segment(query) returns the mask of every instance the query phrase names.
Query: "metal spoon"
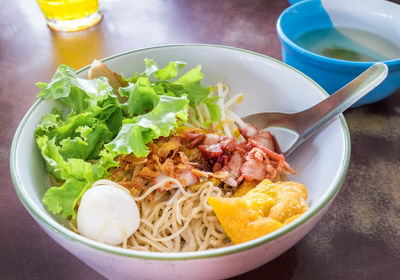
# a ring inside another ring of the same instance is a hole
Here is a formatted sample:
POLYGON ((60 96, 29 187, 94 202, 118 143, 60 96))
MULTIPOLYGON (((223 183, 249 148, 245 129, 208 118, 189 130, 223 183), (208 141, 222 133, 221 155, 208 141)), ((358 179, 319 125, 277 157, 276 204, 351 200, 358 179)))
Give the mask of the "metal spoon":
POLYGON ((326 124, 336 116, 348 108, 376 87, 386 78, 388 71, 387 65, 380 63, 375 63, 365 71, 349 83, 330 96, 319 103, 303 111, 296 113, 279 113, 271 112, 259 113, 247 116, 243 118, 244 122, 252 124, 258 128, 263 130, 267 128, 276 137, 282 152, 286 157, 314 133, 326 124))

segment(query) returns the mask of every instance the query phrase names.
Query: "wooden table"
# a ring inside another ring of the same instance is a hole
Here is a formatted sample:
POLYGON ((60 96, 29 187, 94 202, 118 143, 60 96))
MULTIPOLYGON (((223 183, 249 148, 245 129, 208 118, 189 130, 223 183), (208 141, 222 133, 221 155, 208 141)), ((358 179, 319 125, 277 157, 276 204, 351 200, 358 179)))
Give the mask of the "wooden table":
MULTIPOLYGON (((123 0, 103 0, 102 7, 104 18, 100 24, 90 30, 74 33, 57 33, 48 29, 39 8, 34 0, 2 1, 0 12, 0 167, 1 172, 0 217, 0 279, 104 279, 102 277, 52 241, 33 220, 17 198, 9 173, 9 151, 13 135, 22 117, 35 100, 39 89, 34 85, 38 81, 48 81, 59 64, 67 64, 77 69, 88 64, 95 58, 102 58, 121 52, 155 45, 175 43, 205 43, 229 45, 262 53, 280 59, 280 44, 275 31, 275 23, 279 15, 289 4, 283 0, 236 0, 226 1, 204 0, 200 1, 166 0, 133 1, 123 0)), ((352 141, 352 154, 349 172, 341 190, 327 214, 312 232, 291 249, 273 261, 253 271, 235 278, 242 279, 399 279, 400 267, 400 91, 378 103, 351 110, 345 113, 350 129, 352 141)))

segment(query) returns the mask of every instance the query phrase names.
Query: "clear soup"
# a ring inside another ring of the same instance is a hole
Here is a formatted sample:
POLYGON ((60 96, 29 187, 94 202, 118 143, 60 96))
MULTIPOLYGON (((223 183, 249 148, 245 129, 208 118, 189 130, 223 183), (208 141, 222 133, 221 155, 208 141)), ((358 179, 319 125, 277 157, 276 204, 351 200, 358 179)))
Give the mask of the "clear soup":
POLYGON ((374 33, 358 29, 344 27, 328 28, 322 28, 313 30, 305 33, 296 38, 294 42, 301 47, 310 51, 324 56, 342 60, 366 62, 377 61, 391 60, 400 58, 400 46, 399 46, 388 39, 384 37, 374 33))

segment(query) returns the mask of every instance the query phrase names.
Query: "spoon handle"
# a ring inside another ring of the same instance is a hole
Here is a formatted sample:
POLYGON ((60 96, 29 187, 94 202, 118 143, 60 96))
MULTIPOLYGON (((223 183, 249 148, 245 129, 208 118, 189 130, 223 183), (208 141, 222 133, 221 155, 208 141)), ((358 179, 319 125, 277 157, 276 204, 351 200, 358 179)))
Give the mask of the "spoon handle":
POLYGON ((293 117, 302 119, 302 121, 299 120, 295 123, 301 123, 296 129, 302 139, 300 141, 306 139, 333 118, 348 108, 377 86, 386 78, 388 71, 387 66, 383 63, 375 63, 365 71, 349 83, 324 100, 310 108, 298 113, 293 114, 293 117))

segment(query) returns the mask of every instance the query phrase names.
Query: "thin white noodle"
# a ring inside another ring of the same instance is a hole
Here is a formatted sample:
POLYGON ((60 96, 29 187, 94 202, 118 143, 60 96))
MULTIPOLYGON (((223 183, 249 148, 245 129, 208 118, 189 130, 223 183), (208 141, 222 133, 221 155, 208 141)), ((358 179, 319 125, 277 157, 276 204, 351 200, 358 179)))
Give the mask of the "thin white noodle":
POLYGON ((223 196, 221 189, 209 182, 205 182, 195 193, 185 189, 180 182, 172 178, 166 178, 159 183, 151 187, 143 194, 134 199, 140 203, 141 212, 141 222, 139 228, 128 240, 128 248, 144 251, 169 252, 177 252, 203 250, 225 246, 230 244, 217 219, 207 202, 208 196, 223 196), (147 197, 148 195, 159 187, 162 187, 172 182, 176 186, 176 190, 159 192, 155 192, 154 199, 156 205, 162 204, 162 207, 155 207, 147 197))
POLYGON ((197 194, 195 193, 187 193, 181 183, 177 180, 173 178, 169 177, 166 178, 162 180, 158 183, 149 188, 145 193, 138 197, 134 197, 135 202, 136 201, 140 201, 142 200, 155 190, 157 190, 159 187, 163 189, 166 184, 171 182, 175 184, 171 185, 174 187, 172 188, 179 188, 182 193, 187 196, 193 196, 197 194))
POLYGON ((184 201, 184 197, 177 199, 176 200, 175 205, 176 203, 175 211, 176 217, 178 224, 182 225, 183 220, 186 220, 186 218, 182 216, 181 212, 181 208, 179 207, 179 203, 180 204, 183 199, 184 201))
POLYGON ((179 188, 167 203, 167 206, 170 206, 174 201, 177 196, 181 193, 179 188))

